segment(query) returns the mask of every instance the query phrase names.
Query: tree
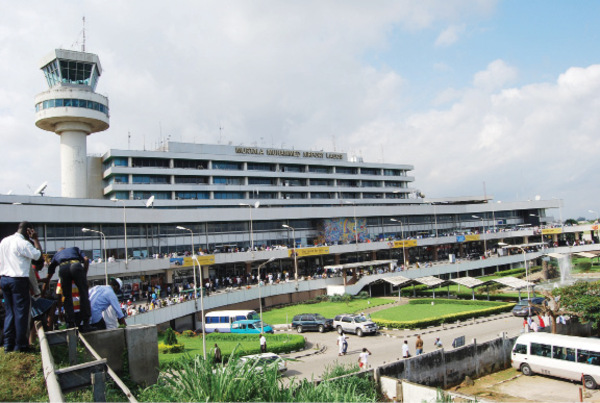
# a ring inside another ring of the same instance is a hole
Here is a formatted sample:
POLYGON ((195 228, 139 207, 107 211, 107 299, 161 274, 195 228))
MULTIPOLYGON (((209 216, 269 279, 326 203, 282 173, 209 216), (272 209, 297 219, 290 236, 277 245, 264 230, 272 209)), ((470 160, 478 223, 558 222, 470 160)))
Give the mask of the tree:
POLYGON ((579 281, 572 285, 555 289, 552 292, 553 296, 558 297, 562 308, 562 312, 578 317, 584 321, 589 321, 594 329, 599 329, 600 321, 600 281, 592 282, 587 282, 579 281))
POLYGON ((175 333, 173 329, 169 327, 165 332, 165 344, 168 345, 176 345, 178 342, 175 333))
POLYGON ((567 225, 578 225, 578 221, 574 219, 570 218, 570 219, 565 220, 564 224, 567 225))

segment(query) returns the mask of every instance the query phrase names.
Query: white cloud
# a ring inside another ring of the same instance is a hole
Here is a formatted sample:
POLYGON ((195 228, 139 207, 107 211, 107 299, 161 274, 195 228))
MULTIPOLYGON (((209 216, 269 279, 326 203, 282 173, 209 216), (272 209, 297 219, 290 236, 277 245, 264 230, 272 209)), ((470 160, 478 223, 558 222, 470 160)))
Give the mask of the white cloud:
POLYGON ((466 27, 465 23, 460 25, 452 25, 448 27, 440 33, 435 42, 435 46, 449 46, 457 42, 460 36, 464 33, 466 27))

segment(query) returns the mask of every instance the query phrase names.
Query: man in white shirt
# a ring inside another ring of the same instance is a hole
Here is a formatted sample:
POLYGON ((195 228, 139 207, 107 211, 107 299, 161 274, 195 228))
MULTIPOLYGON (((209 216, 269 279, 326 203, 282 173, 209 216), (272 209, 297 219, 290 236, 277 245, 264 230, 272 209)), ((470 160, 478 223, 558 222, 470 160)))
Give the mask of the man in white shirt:
POLYGON ((266 353, 267 351, 266 339, 263 333, 261 333, 260 340, 260 345, 261 353, 266 353))
POLYGON ((5 352, 18 351, 25 352, 29 351, 28 330, 30 306, 31 304, 29 278, 32 262, 41 259, 41 248, 36 231, 31 223, 25 221, 20 223, 16 233, 3 239, 0 243, 0 286, 3 290, 6 314, 4 325, 4 346, 5 352))
POLYGON ((404 340, 404 344, 402 346, 402 357, 404 358, 408 358, 411 356, 407 340, 404 340))
POLYGON ((367 348, 363 348, 361 353, 359 355, 358 361, 360 369, 366 369, 366 368, 368 364, 368 356, 372 354, 371 353, 367 348))
POLYGON ((94 330, 101 330, 116 327, 116 323, 115 319, 109 320, 115 323, 108 323, 105 321, 110 319, 110 315, 103 315, 111 306, 116 314, 116 318, 119 324, 126 326, 125 318, 118 300, 116 293, 118 293, 122 285, 122 281, 117 278, 110 278, 110 286, 96 286, 91 289, 89 293, 91 312, 90 326, 94 328, 94 330))

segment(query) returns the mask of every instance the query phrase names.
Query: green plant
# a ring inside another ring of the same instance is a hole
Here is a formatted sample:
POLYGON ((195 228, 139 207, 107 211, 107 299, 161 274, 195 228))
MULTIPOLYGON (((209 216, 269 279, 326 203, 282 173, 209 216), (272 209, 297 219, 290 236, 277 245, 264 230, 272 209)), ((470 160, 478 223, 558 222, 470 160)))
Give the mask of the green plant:
POLYGON ((186 347, 182 344, 177 344, 169 345, 162 343, 158 343, 158 348, 159 354, 173 354, 180 353, 184 352, 185 348, 186 347))
POLYGON ((583 272, 588 272, 590 271, 592 266, 591 262, 587 261, 582 261, 584 262, 579 262, 577 266, 577 269, 583 272))
POLYGON ((165 332, 165 337, 164 344, 169 345, 174 345, 178 343, 177 338, 173 329, 172 328, 168 328, 165 332))
POLYGON ((194 337, 197 335, 191 330, 186 330, 182 332, 182 336, 187 337, 194 337))

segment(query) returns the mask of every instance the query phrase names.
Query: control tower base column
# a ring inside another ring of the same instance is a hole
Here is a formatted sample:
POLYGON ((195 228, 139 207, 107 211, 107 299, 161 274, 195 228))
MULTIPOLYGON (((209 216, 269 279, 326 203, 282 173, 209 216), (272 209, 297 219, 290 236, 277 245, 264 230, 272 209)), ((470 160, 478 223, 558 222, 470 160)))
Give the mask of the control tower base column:
POLYGON ((60 151, 61 155, 61 192, 63 197, 78 198, 87 198, 87 156, 86 137, 91 131, 91 125, 81 122, 63 122, 56 125, 55 132, 60 135, 61 139, 60 151))

